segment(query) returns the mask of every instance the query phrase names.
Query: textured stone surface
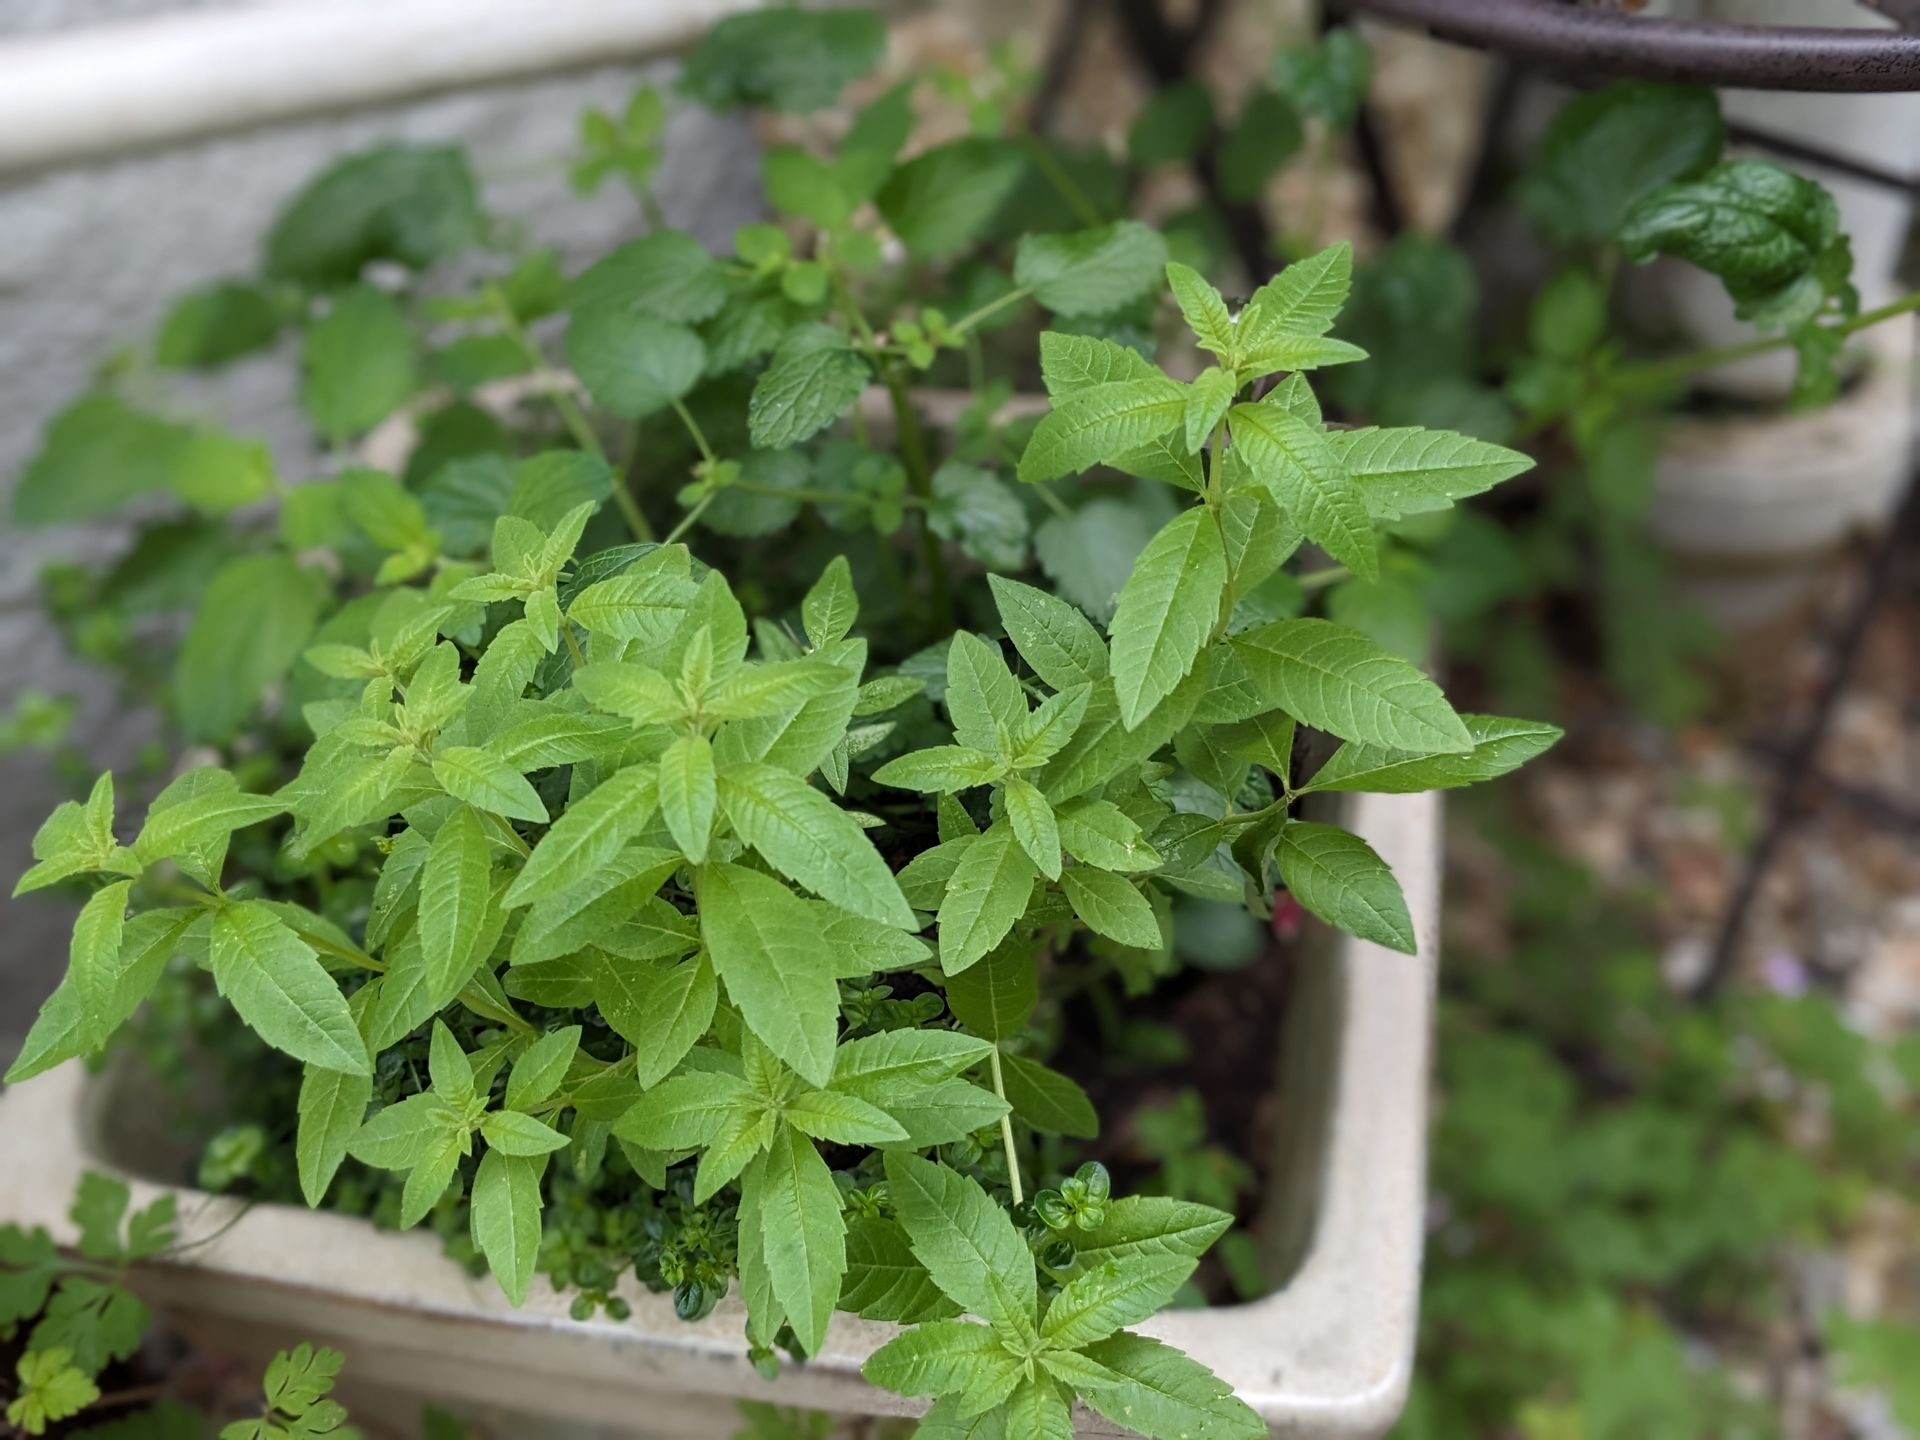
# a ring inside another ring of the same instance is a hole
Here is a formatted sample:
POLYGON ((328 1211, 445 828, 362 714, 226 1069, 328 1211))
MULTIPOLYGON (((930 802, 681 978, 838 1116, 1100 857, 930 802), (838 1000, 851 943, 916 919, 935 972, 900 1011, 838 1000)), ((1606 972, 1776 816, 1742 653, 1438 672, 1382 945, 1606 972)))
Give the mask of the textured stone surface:
MULTIPOLYGON (((200 283, 254 269, 265 232, 284 200, 333 156, 384 139, 460 142, 470 148, 490 209, 540 242, 559 245, 573 265, 636 231, 641 221, 631 196, 616 186, 583 200, 566 185, 565 163, 582 105, 619 106, 644 72, 664 79, 669 67, 608 69, 441 96, 406 105, 277 127, 65 170, 0 187, 0 473, 6 488, 38 444, 41 428, 115 348, 149 335, 171 297, 200 283)), ((106 763, 125 756, 144 724, 118 704, 103 678, 65 659, 37 612, 34 578, 49 557, 107 555, 124 542, 124 527, 103 523, 31 532, 0 528, 0 708, 23 686, 76 694, 82 699, 77 739, 106 763)), ((689 109, 675 115, 658 193, 668 219, 717 246, 756 211, 758 181, 751 138, 743 125, 689 109)), ((284 349, 196 385, 180 397, 186 407, 269 439, 282 472, 298 478, 319 460, 294 404, 292 354, 284 349)), ((21 901, 0 920, 0 1056, 8 1055, 64 960, 66 911, 56 902, 21 901)), ((8 887, 30 861, 28 842, 41 817, 65 795, 41 756, 0 757, 0 880, 8 887)), ((165 9, 200 8, 172 0, 14 0, 0 9, 0 38, 165 9)))

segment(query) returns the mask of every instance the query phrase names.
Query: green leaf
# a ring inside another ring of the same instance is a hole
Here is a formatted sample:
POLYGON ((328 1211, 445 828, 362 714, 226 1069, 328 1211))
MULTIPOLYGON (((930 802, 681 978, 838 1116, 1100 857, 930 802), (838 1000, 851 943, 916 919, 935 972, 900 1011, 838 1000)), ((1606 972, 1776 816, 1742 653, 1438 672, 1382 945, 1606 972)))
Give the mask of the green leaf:
POLYGON ((650 1087, 675 1068, 712 1025, 718 998, 718 985, 711 962, 704 957, 685 961, 611 961, 595 970, 594 1002, 608 1025, 634 1048, 637 1080, 650 1087))
POLYGON ((1015 647, 1040 679, 1059 692, 1097 681, 1107 673, 1108 662, 1105 642, 1080 610, 1045 591, 993 573, 988 578, 1002 622, 1015 647))
POLYGON ((576 309, 566 339, 567 361, 603 410, 626 419, 639 419, 658 413, 686 395, 700 379, 706 364, 706 349, 699 336, 685 326, 637 311, 606 306, 576 309))
POLYGON ((1184 425, 1187 388, 1157 372, 1146 377, 1109 381, 1078 390, 1056 403, 1034 431, 1017 467, 1020 480, 1030 483, 1044 482, 1115 460, 1184 425))
POLYGON ((931 480, 931 499, 926 511, 928 525, 938 537, 957 543, 964 554, 992 568, 1017 569, 1025 566, 1030 524, 1025 506, 1015 492, 988 469, 951 460, 938 467, 931 480))
POLYGON ((670 678, 648 666, 630 662, 600 660, 574 672, 574 689, 593 706, 628 718, 637 725, 657 725, 678 724, 686 714, 686 698, 670 678))
POLYGON ((312 947, 297 937, 272 911, 257 901, 226 905, 213 918, 210 951, 211 964, 217 985, 246 1023, 269 1045, 305 1063, 352 1074, 370 1074, 368 1054, 337 984, 320 964, 312 947))
POLYGON ((118 985, 126 909, 133 881, 123 880, 106 885, 91 896, 75 921, 65 985, 70 985, 92 1045, 103 1041, 109 1032, 105 1024, 114 1008, 114 996, 118 985))
POLYGON ((1273 622, 1235 637, 1232 643, 1254 685, 1271 703, 1302 722, 1348 740, 1414 752, 1469 753, 1475 742, 1438 687, 1414 666, 1361 635, 1322 619, 1306 618, 1273 622))
POLYGON ((266 497, 276 480, 271 453, 264 442, 212 430, 201 431, 176 454, 171 480, 172 489, 187 503, 208 514, 223 514, 266 497))
POLYGON ((1273 176, 1298 153, 1305 138, 1299 112, 1285 97, 1266 90, 1257 90, 1249 95, 1240 113, 1219 146, 1217 170, 1222 195, 1229 201, 1245 204, 1258 203, 1273 176))
POLYGON ((1118 872, 1150 871, 1161 863, 1161 857, 1147 844, 1141 826, 1111 802, 1094 799, 1075 799, 1055 809, 1063 848, 1080 863, 1118 872))
POLYGON ((302 1193, 310 1207, 318 1207, 361 1125, 372 1091, 372 1076, 328 1070, 310 1065, 304 1069, 297 1105, 296 1161, 302 1193))
POLYGON ((308 329, 302 348, 302 404, 315 427, 330 444, 337 445, 372 428, 407 400, 418 386, 413 337, 404 314, 391 296, 369 287, 356 286, 336 296, 330 309, 308 329))
POLYGON ((940 958, 943 971, 950 976, 960 974, 999 944, 1026 910, 1038 871, 1006 822, 1000 822, 968 844, 949 881, 938 911, 940 958))
POLYGON ((1192 1272, 1197 1261, 1179 1255, 1152 1256, 1131 1256, 1124 1262, 1110 1259, 1077 1275, 1052 1300, 1041 1328, 1041 1339, 1055 1349, 1076 1350, 1111 1336, 1118 1329, 1143 1322, 1164 1307, 1192 1272))
POLYGON ((1325 31, 1313 44, 1284 47, 1275 56, 1271 69, 1274 89, 1302 111, 1323 120, 1333 129, 1345 129, 1353 123, 1368 90, 1372 74, 1372 56, 1365 39, 1352 27, 1342 26, 1325 31))
POLYGON ((1017 1333, 1034 1324, 1037 1293, 1032 1254, 1009 1217, 976 1182, 946 1167, 898 1150, 888 1150, 884 1158, 890 1197, 915 1254, 944 1293, 964 1310, 1017 1333))
POLYGON ((1008 1102, 1018 1118, 1039 1131, 1084 1139, 1096 1138, 1101 1130, 1098 1115, 1087 1093, 1072 1079, 1038 1062, 1008 1053, 1002 1056, 1003 1080, 1008 1102))
POLYGON ((1412 427, 1368 428, 1326 433, 1326 440, 1334 456, 1360 494, 1371 517, 1391 519, 1448 508, 1454 501, 1474 496, 1533 467, 1534 461, 1524 454, 1449 431, 1412 427))
POLYGON ((1101 385, 1119 381, 1164 378, 1156 367, 1136 351, 1111 340, 1098 337, 1049 331, 1040 335, 1040 351, 1043 382, 1049 396, 1056 403, 1101 385))
POLYGON ((868 1319, 916 1324, 948 1318, 957 1313, 957 1307, 938 1291, 926 1269, 913 1255, 904 1231, 895 1221, 857 1216, 849 1220, 845 1245, 848 1265, 838 1308, 868 1319))
POLYGON ((23 525, 64 523, 110 512, 137 496, 164 488, 171 482, 177 458, 193 438, 193 428, 143 413, 113 393, 97 392, 81 396, 50 420, 41 446, 20 473, 11 502, 12 519, 23 525))
POLYGON ((891 229, 916 260, 938 260, 966 248, 989 227, 1026 172, 1028 161, 1021 148, 1009 141, 970 136, 930 148, 898 168, 875 196, 877 207, 891 229))
POLYGON ((465 1121, 451 1111, 441 1097, 426 1091, 382 1108, 366 1121, 349 1144, 348 1153, 363 1163, 380 1169, 409 1170, 423 1161, 444 1142, 465 1131, 465 1121))
POLYGON ((810 1355, 819 1353, 846 1273, 845 1228, 839 1192, 830 1171, 810 1141, 791 1128, 781 1126, 769 1151, 749 1165, 742 1177, 742 1215, 759 1226, 765 1264, 773 1290, 802 1349, 810 1355))
POLYGON ((1135 563, 1131 577, 1121 591, 1109 631, 1113 680, 1123 724, 1132 731, 1192 668, 1218 616, 1227 574, 1220 532, 1208 507, 1194 507, 1175 517, 1148 544, 1135 563))
POLYGON ((1103 1222, 1090 1231, 1075 1231, 1072 1239, 1081 1262, 1096 1267, 1111 1261, 1125 1262, 1134 1257, 1158 1258, 1171 1255, 1196 1260, 1235 1223, 1229 1213, 1201 1204, 1164 1197, 1131 1196, 1109 1202, 1103 1222))
POLYGON ((876 1146, 908 1140, 908 1133, 882 1109, 851 1094, 833 1090, 808 1091, 788 1101, 782 1112, 786 1122, 802 1133, 816 1140, 838 1144, 876 1146))
POLYGON ((829 425, 852 406, 872 378, 870 367, 841 332, 821 323, 796 327, 781 344, 769 366, 756 382, 747 412, 751 442, 757 449, 780 449, 801 443, 829 425))
POLYGON ((1089 683, 1081 683, 1048 698, 1023 719, 1013 734, 1012 759, 1016 768, 1031 769, 1043 765, 1069 743, 1083 721, 1090 704, 1093 686, 1089 683))
POLYGON ((1022 1362, 1004 1347, 998 1334, 988 1326, 957 1319, 946 1319, 919 1324, 881 1346, 863 1365, 861 1373, 871 1384, 908 1396, 954 1396, 961 1412, 974 1414, 996 1407, 1010 1395, 1022 1377, 1022 1362))
POLYGON ((128 1019, 153 988, 185 931, 199 918, 191 906, 141 913, 125 923, 119 952, 117 982, 107 1011, 87 1011, 73 986, 63 982, 48 999, 32 1025, 4 1079, 16 1084, 94 1048, 128 1019))
POLYGON ((1192 382, 1185 415, 1185 441, 1188 449, 1196 452, 1202 449, 1218 424, 1234 403, 1237 388, 1232 374, 1210 365, 1192 382))
POLYGON ((993 755, 963 746, 934 746, 899 757, 876 770, 872 778, 879 784, 926 793, 948 794, 992 782, 1000 777, 1005 768, 1004 763, 993 755))
POLYGON ((354 281, 369 262, 391 260, 417 271, 480 242, 485 225, 476 185, 462 150, 452 146, 388 144, 345 156, 304 187, 278 216, 266 244, 265 269, 270 278, 323 288, 354 281))
POLYGON ((1254 479, 1265 488, 1307 535, 1361 577, 1373 580, 1379 571, 1371 517, 1361 493, 1323 432, 1274 406, 1241 404, 1231 409, 1230 420, 1234 444, 1240 449, 1254 479))
POLYGON ((1041 1375, 1022 1380, 1005 1405, 1006 1423, 1009 1434, 1026 1437, 1030 1440, 1073 1440, 1075 1432, 1067 1396, 1056 1382, 1041 1375))
POLYGON ((541 1225, 540 1161, 491 1148, 481 1158, 475 1176, 470 1204, 472 1239, 507 1296, 516 1306, 524 1303, 530 1287, 540 1245, 541 1225))
POLYGON ((538 1039, 516 1059, 510 1072, 503 1103, 511 1110, 525 1110, 544 1103, 559 1089, 579 1048, 582 1026, 573 1025, 552 1031, 538 1039))
POLYGON ((541 711, 513 723, 489 740, 485 750, 519 775, 591 759, 612 758, 630 734, 630 727, 616 719, 564 711, 541 711))
POLYGON ((518 1157, 532 1157, 547 1154, 568 1144, 568 1138, 534 1117, 510 1110, 489 1113, 482 1122, 481 1132, 490 1147, 506 1155, 518 1157))
POLYGON ((1660 186, 1700 174, 1718 159, 1726 139, 1717 95, 1707 87, 1628 79, 1574 97, 1559 108, 1543 133, 1517 192, 1520 205, 1552 238, 1565 242, 1610 242, 1636 203, 1660 186))
POLYGON ((1643 263, 1659 255, 1677 256, 1720 277, 1742 318, 1778 323, 1789 312, 1788 324, 1810 319, 1825 294, 1815 267, 1840 238, 1838 208, 1831 195, 1816 183, 1763 160, 1740 160, 1719 164, 1697 178, 1666 185, 1642 198, 1629 212, 1619 237, 1626 258, 1643 263), (1800 305, 1791 292, 1807 288, 1811 306, 1800 305))
POLYGON ((716 970, 748 1028, 778 1056, 813 1085, 825 1085, 831 1074, 840 1001, 831 956, 819 949, 813 911, 779 881, 737 866, 710 863, 703 874, 699 891, 701 928, 716 970))
POLYGON ((315 577, 284 554, 261 554, 239 557, 222 566, 209 581, 180 650, 173 677, 173 709, 189 739, 206 742, 225 741, 253 714, 267 688, 284 677, 307 643, 320 613, 320 588, 315 577))
POLYGON ((1027 717, 1027 704, 997 645, 966 631, 955 631, 948 648, 946 705, 958 740, 964 746, 987 753, 1000 752, 1002 731, 1013 732, 1027 717))
POLYGON ((1014 776, 1007 779, 1003 793, 1008 822, 1021 848, 1041 873, 1053 880, 1061 877, 1061 843, 1053 810, 1038 788, 1027 780, 1014 776))
POLYGON ((658 798, 661 814, 680 851, 695 865, 705 862, 717 806, 717 790, 711 744, 701 735, 683 735, 670 744, 660 761, 658 798))
POLYGON ((1337 827, 1291 820, 1279 832, 1274 858, 1289 891, 1310 913, 1346 932, 1409 955, 1416 952, 1416 939, 1401 889, 1390 868, 1363 839, 1337 827))
POLYGON ((1268 1427, 1226 1384, 1199 1363, 1165 1343, 1127 1331, 1078 1351, 1050 1351, 1042 1357, 1042 1365, 1105 1418, 1150 1440, 1264 1440, 1268 1427))
POLYGON ((945 985, 949 1007, 960 1022, 983 1039, 996 1042, 1016 1036, 1029 1020, 1037 1003, 1037 973, 1030 945, 1014 942, 998 946, 979 963, 946 978, 945 985))
POLYGON ((569 883, 604 866, 629 838, 643 830, 652 818, 657 804, 658 766, 645 761, 615 773, 583 798, 573 802, 543 837, 503 898, 502 905, 511 908, 566 889, 569 883))
POLYGON ((189 292, 174 302, 161 323, 154 345, 153 362, 161 368, 211 368, 269 345, 279 333, 283 317, 271 294, 257 285, 225 280, 189 292))
POLYGON ((1213 131, 1214 115, 1211 93, 1204 82, 1188 78, 1157 89, 1135 114, 1128 133, 1128 156, 1135 166, 1143 169, 1192 161, 1213 131))
POLYGON ((470 746, 451 746, 436 751, 431 768, 436 780, 451 795, 473 807, 509 818, 544 824, 550 818, 536 791, 513 766, 488 750, 470 746))
POLYGON ((620 246, 587 269, 568 286, 565 305, 571 310, 607 309, 639 312, 672 322, 688 325, 714 315, 724 304, 729 293, 724 272, 694 236, 676 229, 658 229, 620 246))
POLYGON ((843 1044, 836 1053, 831 1088, 884 1108, 894 1100, 956 1076, 985 1058, 991 1048, 988 1042, 948 1031, 903 1029, 882 1032, 843 1044))
POLYGON ((427 971, 427 988, 436 1009, 459 992, 483 957, 479 947, 489 937, 488 914, 492 904, 491 856, 486 826, 474 810, 463 805, 441 827, 432 842, 422 871, 418 915, 419 939, 427 971))
POLYGON ((919 927, 884 860, 849 814, 799 777, 768 765, 750 765, 731 770, 720 783, 721 800, 736 833, 779 872, 853 914, 907 931, 919 927))
POLYGON ((1090 229, 1060 234, 1035 234, 1022 237, 1015 254, 1014 283, 1031 291, 1036 301, 1058 314, 1075 316, 1110 312, 1134 301, 1157 282, 1166 263, 1166 244, 1158 232, 1135 220, 1120 220, 1090 229))
POLYGON ((647 1091, 614 1125, 614 1135, 633 1144, 660 1151, 678 1151, 709 1145, 730 1113, 754 1108, 756 1104, 747 1086, 737 1077, 715 1070, 695 1070, 664 1080, 647 1091))
POLYGON ((76 1415, 100 1398, 100 1391, 88 1374, 71 1363, 74 1353, 66 1347, 38 1347, 21 1354, 15 1367, 19 1382, 18 1395, 7 1405, 6 1416, 9 1426, 19 1426, 19 1433, 36 1436, 44 1433, 48 1424, 62 1421, 76 1415))
POLYGON ((697 101, 715 110, 765 105, 777 110, 800 113, 832 106, 846 83, 875 69, 884 57, 886 32, 878 15, 856 8, 810 11, 778 8, 724 18, 712 26, 685 60, 680 79, 681 90, 697 101))
POLYGON ((1553 746, 1565 732, 1547 723, 1478 715, 1460 716, 1475 746, 1466 754, 1417 755, 1378 746, 1350 743, 1341 747, 1300 791, 1358 791, 1378 793, 1404 793, 1455 788, 1494 779, 1515 769, 1553 746))
POLYGON ((1272 280, 1258 289, 1241 313, 1237 325, 1240 354, 1244 357, 1255 357, 1264 346, 1286 337, 1321 337, 1329 331, 1345 303, 1351 284, 1351 246, 1344 240, 1289 265, 1272 280))
POLYGON ((965 1416, 960 1413, 961 1408, 951 1396, 935 1401, 920 1421, 913 1440, 1014 1440, 1009 1430, 1006 1406, 995 1407, 977 1415, 965 1416))
POLYGON ((1074 868, 1060 875, 1061 885, 1076 915, 1097 933, 1122 945, 1151 950, 1160 950, 1163 942, 1158 920, 1140 891, 1123 876, 1101 869, 1074 868))
POLYGON ((858 617, 859 603, 848 562, 844 555, 836 555, 824 569, 819 580, 809 589, 802 603, 803 626, 810 643, 816 648, 844 638, 858 617))

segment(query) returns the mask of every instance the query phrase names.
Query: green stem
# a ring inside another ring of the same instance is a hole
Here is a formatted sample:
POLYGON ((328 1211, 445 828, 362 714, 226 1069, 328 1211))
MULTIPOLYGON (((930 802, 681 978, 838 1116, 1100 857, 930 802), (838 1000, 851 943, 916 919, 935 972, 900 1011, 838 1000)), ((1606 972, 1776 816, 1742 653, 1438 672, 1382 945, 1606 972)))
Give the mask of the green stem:
MULTIPOLYGON (((866 496, 856 493, 831 491, 804 487, 784 488, 735 479, 725 489, 774 498, 817 504, 852 505, 873 503, 866 496)), ((928 502, 916 493, 897 497, 899 503, 908 508, 924 506, 928 502)))
MULTIPOLYGON (((905 378, 897 368, 889 366, 886 371, 886 384, 892 404, 902 457, 908 472, 911 490, 927 505, 931 500, 931 472, 923 433, 909 396, 905 378)), ((932 625, 936 635, 946 635, 954 626, 951 587, 945 555, 931 526, 929 514, 922 513, 920 526, 923 555, 931 578, 933 604, 932 625)))
POLYGON ((709 492, 686 514, 668 535, 663 543, 670 545, 676 543, 699 519, 714 500, 718 492, 709 492))
POLYGON ((1303 590, 1312 590, 1325 587, 1350 577, 1351 571, 1344 565, 1333 565, 1327 567, 1305 572, 1295 577, 1303 590))
POLYGON ((587 663, 586 659, 573 632, 571 622, 563 617, 560 623, 559 629, 566 642, 575 669, 584 668, 587 663))
MULTIPOLYGON (((604 449, 583 412, 558 377, 547 377, 549 382, 544 389, 579 448, 605 460, 604 449)), ((546 358, 533 338, 520 323, 511 306, 497 286, 489 286, 487 292, 501 330, 539 373, 549 371, 546 358)))
MULTIPOLYGON (((1605 381, 1607 389, 1625 393, 1661 388, 1690 376, 1791 345, 1791 334, 1768 335, 1725 346, 1713 347, 1666 359, 1623 367, 1605 381)), ((1828 326, 1816 327, 1843 339, 1897 316, 1920 310, 1920 290, 1875 309, 1828 326)))
POLYGON ((1057 495, 1047 483, 1039 482, 1032 487, 1056 515, 1064 519, 1071 519, 1074 513, 1070 507, 1057 495))
MULTIPOLYGON (((1011 1120, 1009 1111, 1000 1117, 1000 1127, 1014 1206, 1022 1205, 1024 1197, 1011 1120)), ((991 1077, 994 1093, 1004 1102, 1006 1098, 1000 1051, 997 1042, 990 1054, 991 1077)))
POLYGON ((1010 305, 1026 299, 1031 292, 1025 287, 1018 287, 977 308, 949 327, 954 333, 966 334, 987 318, 1010 305))
POLYGON ((711 466, 716 458, 702 430, 682 400, 674 399, 673 407, 695 442, 704 461, 711 466))

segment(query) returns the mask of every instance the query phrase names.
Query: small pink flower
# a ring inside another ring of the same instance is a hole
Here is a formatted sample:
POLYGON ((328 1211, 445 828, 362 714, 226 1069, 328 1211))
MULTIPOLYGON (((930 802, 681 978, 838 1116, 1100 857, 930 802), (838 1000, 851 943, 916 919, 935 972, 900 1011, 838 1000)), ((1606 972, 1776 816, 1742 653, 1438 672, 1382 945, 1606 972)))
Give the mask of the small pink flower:
POLYGON ((1298 901, 1290 893, 1276 897, 1272 926, 1273 933, 1279 940, 1290 941, 1299 934, 1306 913, 1298 901))

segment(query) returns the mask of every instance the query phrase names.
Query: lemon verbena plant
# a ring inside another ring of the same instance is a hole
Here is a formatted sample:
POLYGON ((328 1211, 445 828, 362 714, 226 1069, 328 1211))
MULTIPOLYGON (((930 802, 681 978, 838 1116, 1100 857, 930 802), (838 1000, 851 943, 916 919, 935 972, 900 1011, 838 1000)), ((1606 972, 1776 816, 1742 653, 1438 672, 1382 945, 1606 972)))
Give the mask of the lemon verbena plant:
MULTIPOLYGON (((1553 742, 1552 726, 1457 713, 1423 670, 1359 632, 1308 613, 1322 586, 1378 574, 1381 531, 1485 490, 1528 466, 1518 453, 1450 432, 1328 426, 1311 377, 1364 354, 1330 334, 1350 284, 1347 246, 1305 255, 1234 305, 1150 225, 1057 202, 1014 235, 993 228, 1034 167, 1028 138, 975 134, 904 158, 912 82, 873 99, 826 157, 795 144, 766 155, 773 223, 745 226, 726 258, 659 226, 574 275, 485 222, 459 157, 393 146, 345 160, 296 200, 270 242, 266 276, 190 296, 164 328, 161 363, 217 364, 301 329, 305 403, 319 433, 343 448, 404 403, 423 416, 405 468, 369 469, 342 453, 324 475, 290 486, 256 444, 97 391, 58 420, 15 506, 54 519, 79 502, 60 476, 177 496, 215 561, 160 693, 185 737, 215 746, 129 818, 108 775, 46 822, 20 887, 84 892, 68 967, 9 1078, 98 1051, 172 968, 207 974, 233 1016, 300 1073, 285 1116, 299 1192, 409 1225, 462 1208, 472 1249, 517 1304, 542 1272, 618 1317, 615 1270, 633 1264, 692 1318, 737 1284, 755 1361, 818 1353, 839 1310, 909 1326, 867 1362, 874 1383, 934 1401, 924 1436, 1067 1436, 1073 1398, 1146 1436, 1259 1436, 1259 1418, 1196 1361, 1129 1329, 1176 1296, 1232 1216, 1186 1199, 1115 1195, 1108 1171, 1062 1146, 1099 1126, 1087 1093, 1038 1054, 1034 1014, 1078 974, 1111 967, 1150 983, 1171 968, 1174 897, 1228 900, 1266 918, 1278 891, 1348 933, 1410 954, 1417 940, 1393 873, 1361 836, 1300 812, 1311 795, 1452 788, 1503 774, 1553 742), (406 278, 474 246, 507 253, 472 295, 422 297, 406 278), (982 337, 991 326, 1013 377, 1038 369, 1047 413, 1017 421, 982 337), (921 386, 960 371, 970 395, 958 422, 930 424, 921 386), (535 403, 507 420, 469 398, 504 375, 535 403), (542 348, 564 317, 562 376, 542 348), (1306 730, 1339 744, 1309 765, 1306 730)), ((878 58, 877 22, 864 13, 771 11, 718 26, 689 63, 684 87, 708 103, 816 108, 878 58)), ((645 190, 658 99, 590 124, 582 184, 616 173, 645 190)))

